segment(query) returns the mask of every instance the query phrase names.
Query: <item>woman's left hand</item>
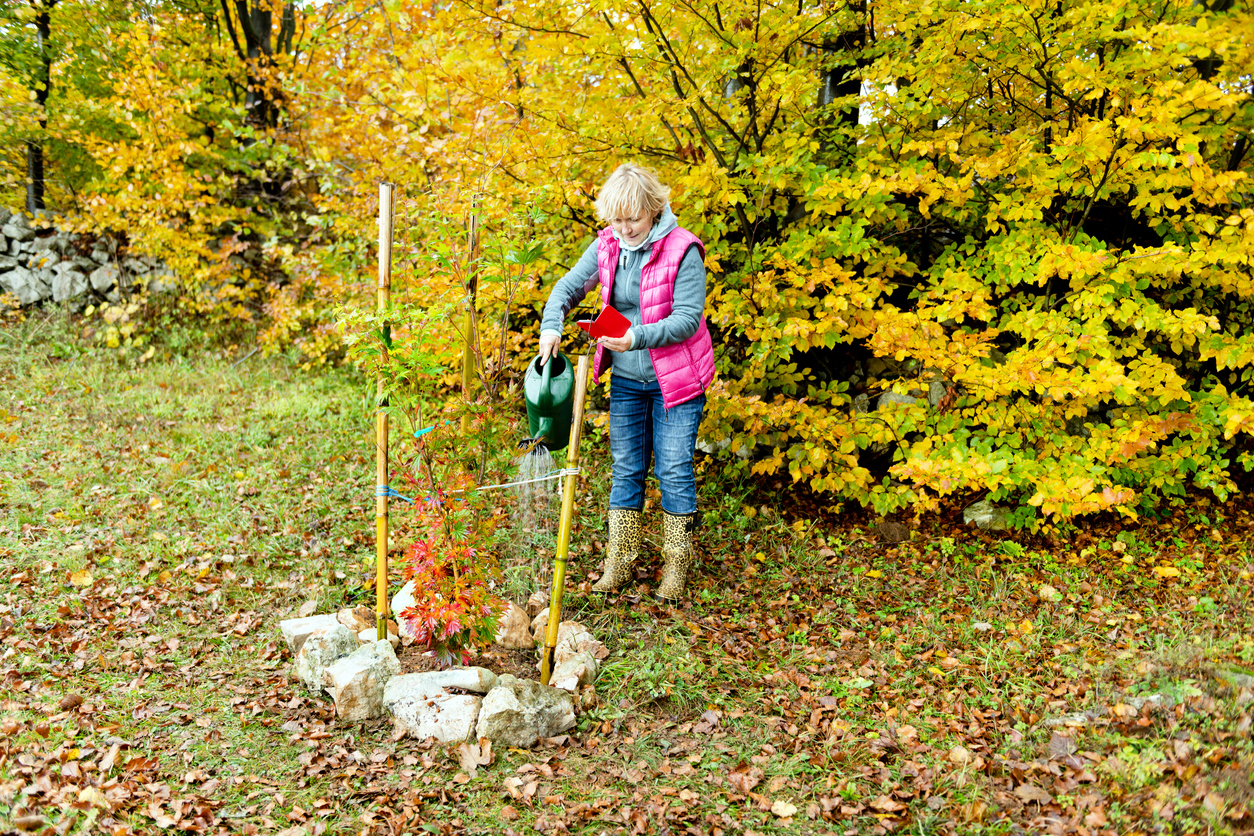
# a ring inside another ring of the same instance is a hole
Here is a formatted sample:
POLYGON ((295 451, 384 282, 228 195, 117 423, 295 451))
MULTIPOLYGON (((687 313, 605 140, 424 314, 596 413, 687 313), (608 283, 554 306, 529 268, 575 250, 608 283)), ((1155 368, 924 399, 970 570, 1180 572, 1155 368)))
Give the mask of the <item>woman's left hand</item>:
POLYGON ((603 337, 598 340, 598 344, 611 351, 618 352, 623 352, 631 350, 633 342, 632 334, 629 330, 625 336, 616 338, 603 337))

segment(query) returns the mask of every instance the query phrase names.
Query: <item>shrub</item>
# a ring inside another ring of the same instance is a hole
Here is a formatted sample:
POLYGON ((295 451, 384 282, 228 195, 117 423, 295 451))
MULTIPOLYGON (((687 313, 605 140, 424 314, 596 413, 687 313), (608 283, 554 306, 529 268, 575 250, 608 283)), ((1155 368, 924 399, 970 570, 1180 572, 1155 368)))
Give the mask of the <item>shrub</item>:
POLYGON ((493 642, 503 603, 489 592, 489 572, 485 571, 485 561, 469 543, 466 530, 456 531, 449 525, 447 514, 440 506, 447 500, 437 497, 417 503, 419 535, 406 551, 402 574, 405 580, 414 582, 414 604, 397 614, 422 648, 435 651, 442 664, 469 663, 471 646, 482 646, 493 642))
MULTIPOLYGON (((1249 467, 1254 404, 1243 392, 1254 370, 1254 286, 1249 267, 1254 235, 1248 148, 1254 113, 1244 73, 1253 60, 1249 12, 1237 6, 1147 3, 959 4, 856 4, 668 6, 637 14, 590 16, 544 0, 500 14, 400 3, 406 48, 354 43, 356 77, 326 74, 343 107, 319 140, 332 156, 368 158, 411 183, 434 183, 491 222, 527 205, 551 208, 534 226, 563 255, 547 267, 546 287, 596 230, 590 199, 622 154, 651 163, 673 187, 677 215, 706 242, 710 281, 707 311, 719 346, 719 369, 702 431, 727 449, 731 467, 787 477, 882 512, 931 509, 981 496, 1017 508, 1011 520, 1025 527, 1108 510, 1133 515, 1194 488, 1228 496, 1235 471, 1249 467), (377 126, 364 150, 337 119, 377 126), (400 54, 405 77, 378 63, 400 54)), ((338 194, 345 212, 362 212, 370 198, 364 189, 338 194)), ((518 298, 538 308, 546 288, 528 286, 518 298)))

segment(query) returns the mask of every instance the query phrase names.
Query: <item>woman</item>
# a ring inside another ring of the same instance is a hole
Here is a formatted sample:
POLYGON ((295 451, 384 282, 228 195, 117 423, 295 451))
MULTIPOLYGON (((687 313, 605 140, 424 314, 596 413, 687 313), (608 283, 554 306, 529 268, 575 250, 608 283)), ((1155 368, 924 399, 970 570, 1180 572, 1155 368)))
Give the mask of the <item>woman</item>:
POLYGON ((598 284, 603 305, 613 305, 632 325, 623 337, 599 338, 594 363, 594 382, 608 364, 614 368, 610 394, 610 446, 614 465, 609 503, 609 542, 602 576, 593 590, 610 593, 632 578, 632 565, 639 553, 645 477, 652 457, 662 496, 664 571, 656 596, 667 601, 681 600, 692 561, 691 537, 696 523, 696 490, 692 459, 706 392, 715 372, 712 342, 703 314, 706 293, 703 244, 691 233, 679 227, 668 203, 669 191, 651 170, 625 163, 611 175, 600 190, 595 206, 599 219, 608 223, 571 271, 556 284, 544 309, 539 348, 542 363, 557 355, 564 317, 598 284))

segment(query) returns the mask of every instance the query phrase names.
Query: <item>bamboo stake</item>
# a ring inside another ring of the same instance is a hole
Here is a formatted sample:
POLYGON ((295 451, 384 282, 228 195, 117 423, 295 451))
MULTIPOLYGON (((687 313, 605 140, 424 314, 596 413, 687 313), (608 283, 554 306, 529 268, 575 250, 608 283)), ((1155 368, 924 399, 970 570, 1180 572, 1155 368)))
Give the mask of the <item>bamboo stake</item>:
MULTIPOLYGON (((565 479, 548 621, 541 661, 541 684, 548 685, 553 672, 555 651, 558 629, 561 618, 561 610, 572 521, 577 473, 568 472, 565 479)), ((576 470, 587 388, 589 351, 579 357, 576 375, 573 408, 566 467, 568 471, 576 470)))
MULTIPOLYGON (((377 382, 376 445, 376 477, 377 487, 376 510, 376 617, 377 639, 386 640, 389 603, 388 596, 388 537, 389 525, 388 418, 386 410, 388 403, 382 366, 377 382)), ((394 199, 394 186, 388 183, 381 183, 379 191, 379 252, 377 302, 377 310, 381 318, 385 316, 390 303, 390 292, 394 199)), ((384 319, 381 326, 382 348, 382 360, 385 365, 390 341, 390 324, 384 319)))
MULTIPOLYGON (((469 405, 471 398, 471 383, 474 364, 474 356, 472 345, 475 335, 474 315, 475 311, 475 299, 477 291, 477 280, 474 271, 478 253, 478 237, 479 233, 477 216, 471 213, 468 220, 468 246, 466 267, 467 283, 466 310, 464 315, 463 330, 465 337, 461 382, 464 401, 469 405)), ((469 430, 469 412, 463 414, 461 421, 461 431, 464 436, 469 430)))

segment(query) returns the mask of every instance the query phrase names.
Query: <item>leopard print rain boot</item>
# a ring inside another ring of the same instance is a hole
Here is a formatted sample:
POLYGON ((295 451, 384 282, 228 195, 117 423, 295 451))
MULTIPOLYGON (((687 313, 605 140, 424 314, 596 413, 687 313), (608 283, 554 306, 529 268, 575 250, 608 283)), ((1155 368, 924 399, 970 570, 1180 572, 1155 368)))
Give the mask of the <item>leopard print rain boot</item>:
POLYGON ((607 552, 600 580, 592 588, 594 592, 611 593, 633 578, 632 566, 637 557, 641 542, 641 525, 642 511, 628 509, 610 509, 608 513, 609 533, 607 552))
POLYGON ((673 603, 683 599, 687 575, 693 564, 692 536, 697 520, 696 513, 676 515, 663 511, 664 542, 662 548, 664 565, 661 582, 656 592, 656 597, 665 602, 673 603))

